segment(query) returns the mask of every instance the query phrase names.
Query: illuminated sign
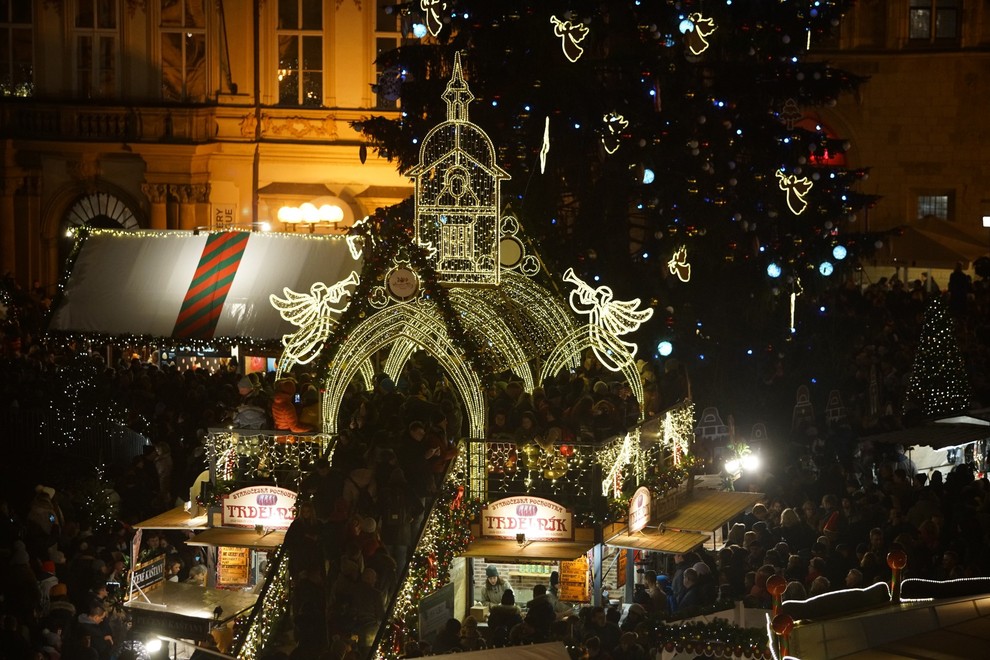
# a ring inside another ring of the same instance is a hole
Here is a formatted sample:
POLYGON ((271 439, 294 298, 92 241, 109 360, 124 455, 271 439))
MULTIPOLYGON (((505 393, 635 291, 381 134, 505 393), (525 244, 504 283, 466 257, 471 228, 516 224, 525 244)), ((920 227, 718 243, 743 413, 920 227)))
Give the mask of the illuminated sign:
POLYGON ((255 486, 237 490, 223 497, 221 512, 221 525, 227 527, 236 527, 253 528, 259 525, 271 529, 287 529, 294 518, 294 510, 297 494, 289 490, 272 486, 255 486))
POLYGON ((524 534, 526 541, 556 541, 573 540, 574 534, 572 515, 571 511, 552 501, 536 497, 521 496, 507 498, 493 502, 482 509, 481 516, 481 537, 517 540, 524 534))
POLYGON ((652 499, 650 490, 645 486, 637 489, 631 499, 629 504, 628 517, 628 529, 629 533, 634 533, 642 530, 650 520, 651 512, 652 499))

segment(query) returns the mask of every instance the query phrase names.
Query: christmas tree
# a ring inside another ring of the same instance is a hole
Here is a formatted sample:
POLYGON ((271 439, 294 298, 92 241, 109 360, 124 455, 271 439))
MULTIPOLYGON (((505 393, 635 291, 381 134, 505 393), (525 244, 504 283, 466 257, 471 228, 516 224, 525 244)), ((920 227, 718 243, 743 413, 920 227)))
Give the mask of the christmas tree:
POLYGON ((658 340, 670 340, 676 358, 714 357, 728 366, 761 349, 776 354, 793 333, 793 295, 837 282, 861 250, 874 247, 874 239, 855 234, 855 211, 872 200, 852 190, 867 171, 845 168, 846 142, 821 123, 812 109, 835 104, 842 93, 854 90, 864 80, 823 63, 818 50, 830 41, 848 2, 820 0, 754 0, 717 2, 646 0, 612 1, 425 0, 390 6, 410 38, 398 49, 380 54, 379 98, 384 102, 401 101, 401 118, 371 117, 356 124, 380 153, 406 171, 417 162, 419 143, 444 112, 442 93, 450 74, 455 52, 459 52, 474 96, 470 118, 489 134, 499 151, 499 163, 512 177, 501 186, 505 199, 556 273, 572 266, 582 279, 610 284, 619 296, 641 297, 659 310, 638 336, 646 354, 655 352, 658 340))
POLYGON ((927 308, 906 395, 905 415, 918 408, 925 417, 940 417, 966 410, 969 405, 970 386, 963 357, 956 339, 953 320, 948 313, 945 303, 936 296, 927 308))

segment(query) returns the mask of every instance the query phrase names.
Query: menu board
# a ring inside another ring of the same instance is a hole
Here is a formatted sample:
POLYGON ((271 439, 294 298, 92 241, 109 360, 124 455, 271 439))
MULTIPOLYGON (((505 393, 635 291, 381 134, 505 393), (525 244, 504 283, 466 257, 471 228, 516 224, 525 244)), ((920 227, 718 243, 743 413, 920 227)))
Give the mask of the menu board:
POLYGON ((621 588, 625 586, 626 582, 626 575, 628 551, 624 549, 618 549, 618 556, 616 564, 616 580, 617 588, 621 588))
POLYGON ((589 602, 588 571, 589 563, 586 555, 572 561, 560 561, 560 587, 559 600, 566 602, 574 602, 585 603, 589 602))
POLYGON ((221 546, 219 550, 217 582, 218 586, 241 586, 249 584, 250 548, 245 548, 221 546))

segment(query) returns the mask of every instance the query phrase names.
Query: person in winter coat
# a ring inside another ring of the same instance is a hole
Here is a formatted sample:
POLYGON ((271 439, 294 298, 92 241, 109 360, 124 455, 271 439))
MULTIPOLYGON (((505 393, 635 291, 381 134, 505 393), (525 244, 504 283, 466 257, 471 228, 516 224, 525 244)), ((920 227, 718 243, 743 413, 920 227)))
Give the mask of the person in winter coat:
POLYGON ((491 637, 492 645, 496 647, 502 647, 507 645, 510 631, 523 621, 519 607, 515 603, 514 593, 510 589, 503 592, 500 604, 491 608, 487 622, 491 637))
POLYGON ((275 394, 273 398, 271 411, 274 425, 279 430, 286 430, 295 433, 304 433, 311 432, 313 428, 300 422, 294 401, 296 392, 296 382, 292 379, 287 378, 277 381, 275 394))
POLYGON ((491 608, 501 604, 502 598, 502 594, 506 591, 511 589, 510 585, 499 574, 497 567, 493 565, 489 565, 486 569, 486 580, 481 590, 479 599, 483 605, 487 605, 491 608))

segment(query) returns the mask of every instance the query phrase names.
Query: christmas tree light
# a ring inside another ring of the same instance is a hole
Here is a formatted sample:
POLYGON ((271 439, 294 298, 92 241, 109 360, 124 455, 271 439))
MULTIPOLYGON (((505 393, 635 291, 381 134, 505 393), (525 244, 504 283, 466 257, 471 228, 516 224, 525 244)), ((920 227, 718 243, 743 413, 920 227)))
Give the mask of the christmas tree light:
POLYGON ((941 298, 935 296, 926 311, 906 394, 905 412, 919 408, 925 417, 943 416, 964 411, 969 407, 970 386, 965 364, 955 333, 954 322, 941 298))

